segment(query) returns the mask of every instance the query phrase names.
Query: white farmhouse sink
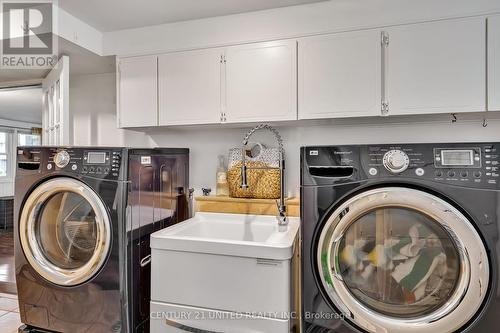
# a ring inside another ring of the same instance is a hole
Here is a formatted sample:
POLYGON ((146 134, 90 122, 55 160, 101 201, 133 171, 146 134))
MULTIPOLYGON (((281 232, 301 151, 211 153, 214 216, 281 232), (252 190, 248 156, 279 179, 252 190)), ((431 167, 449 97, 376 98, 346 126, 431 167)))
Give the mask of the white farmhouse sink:
POLYGON ((236 214, 206 213, 197 213, 194 217, 174 226, 154 233, 151 238, 151 248, 185 251, 206 253, 281 260, 290 259, 293 254, 293 247, 300 223, 298 218, 288 218, 288 226, 282 227, 278 226, 277 217, 271 216, 236 214))
POLYGON ((288 226, 280 228, 275 216, 261 216, 237 214, 197 213, 195 217, 176 225, 159 231, 151 235, 152 260, 152 278, 151 311, 156 314, 173 314, 174 318, 151 318, 151 333, 169 333, 180 332, 178 327, 184 327, 185 331, 199 331, 242 333, 258 332, 288 333, 293 331, 295 323, 287 314, 294 310, 291 291, 294 284, 294 270, 297 233, 300 225, 298 218, 289 218, 288 226), (210 320, 193 320, 201 317, 210 320))

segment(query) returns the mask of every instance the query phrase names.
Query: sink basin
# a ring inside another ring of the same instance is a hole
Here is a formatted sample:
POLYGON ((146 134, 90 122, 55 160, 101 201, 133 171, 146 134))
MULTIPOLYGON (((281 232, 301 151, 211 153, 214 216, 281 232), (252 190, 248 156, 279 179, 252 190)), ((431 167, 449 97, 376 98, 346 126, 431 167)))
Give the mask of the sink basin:
POLYGON ((300 224, 299 218, 291 217, 287 226, 278 226, 276 217, 271 216, 236 214, 206 213, 197 213, 194 217, 174 226, 154 233, 151 237, 151 247, 159 249, 207 253, 225 255, 282 260, 290 259, 293 255, 293 247, 300 224))

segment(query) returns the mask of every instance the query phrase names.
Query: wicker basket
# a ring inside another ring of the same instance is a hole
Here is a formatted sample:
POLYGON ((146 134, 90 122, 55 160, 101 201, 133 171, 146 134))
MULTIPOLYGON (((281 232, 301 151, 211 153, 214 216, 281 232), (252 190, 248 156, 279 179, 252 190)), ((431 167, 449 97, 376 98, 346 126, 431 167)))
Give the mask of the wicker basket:
POLYGON ((228 181, 230 196, 238 198, 249 198, 272 199, 278 199, 280 196, 280 171, 272 169, 273 170, 250 169, 252 167, 270 167, 270 165, 264 162, 252 161, 248 161, 245 163, 248 168, 247 171, 247 184, 250 186, 246 189, 240 188, 242 180, 241 177, 241 170, 242 162, 237 162, 232 165, 228 171, 228 181))

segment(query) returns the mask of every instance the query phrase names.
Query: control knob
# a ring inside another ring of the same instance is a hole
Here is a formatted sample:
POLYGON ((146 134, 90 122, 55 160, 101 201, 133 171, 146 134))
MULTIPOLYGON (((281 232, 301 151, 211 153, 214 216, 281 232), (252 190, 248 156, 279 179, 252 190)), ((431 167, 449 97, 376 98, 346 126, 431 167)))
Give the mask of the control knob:
POLYGON ((384 154, 383 161, 383 165, 389 172, 394 173, 400 173, 406 170, 409 166, 409 159, 408 155, 404 152, 400 150, 391 150, 384 154))
POLYGON ((62 168, 66 167, 69 164, 70 160, 70 156, 68 152, 64 150, 60 151, 54 156, 54 162, 57 167, 62 168))

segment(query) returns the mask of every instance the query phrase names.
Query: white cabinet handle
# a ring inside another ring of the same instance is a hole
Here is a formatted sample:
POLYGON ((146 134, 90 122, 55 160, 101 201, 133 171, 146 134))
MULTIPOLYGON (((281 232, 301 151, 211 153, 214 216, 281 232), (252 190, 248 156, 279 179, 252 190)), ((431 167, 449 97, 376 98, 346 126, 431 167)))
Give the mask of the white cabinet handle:
POLYGON ((223 332, 210 331, 206 330, 200 329, 193 327, 184 325, 180 323, 170 320, 167 319, 166 322, 167 325, 187 332, 196 333, 225 333, 223 332))

